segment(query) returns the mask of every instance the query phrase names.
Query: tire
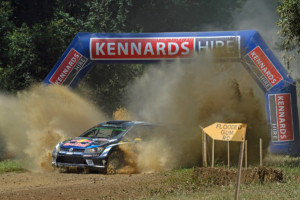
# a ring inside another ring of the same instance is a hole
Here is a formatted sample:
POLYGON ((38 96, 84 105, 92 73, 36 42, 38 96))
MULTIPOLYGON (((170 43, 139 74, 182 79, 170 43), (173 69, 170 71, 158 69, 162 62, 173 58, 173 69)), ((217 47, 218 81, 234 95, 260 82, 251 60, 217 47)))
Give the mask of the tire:
POLYGON ((119 151, 115 151, 111 153, 108 159, 108 162, 106 172, 108 174, 115 174, 119 171, 118 170, 124 167, 126 163, 125 164, 125 160, 122 152, 119 151))

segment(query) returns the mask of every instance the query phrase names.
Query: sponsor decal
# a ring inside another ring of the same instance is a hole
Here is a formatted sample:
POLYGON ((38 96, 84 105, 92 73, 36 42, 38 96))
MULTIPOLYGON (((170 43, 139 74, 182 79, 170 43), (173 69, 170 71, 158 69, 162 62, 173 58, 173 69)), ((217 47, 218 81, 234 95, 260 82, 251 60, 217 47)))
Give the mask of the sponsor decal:
POLYGON ((81 143, 85 143, 86 142, 91 143, 93 141, 86 139, 82 139, 80 140, 71 140, 73 141, 81 143))
POLYGON ((214 54, 214 57, 225 58, 240 58, 240 36, 217 36, 215 37, 196 37, 195 40, 195 50, 199 52, 209 49, 217 49, 215 48, 221 49, 215 53, 217 54, 214 54))
POLYGON ((282 80, 283 78, 279 72, 277 70, 273 64, 265 54, 259 46, 258 46, 248 53, 248 55, 251 60, 255 65, 249 65, 252 70, 256 75, 267 90, 271 89, 274 86, 282 80))
POLYGON ((292 116, 291 95, 292 94, 287 93, 285 94, 275 94, 269 95, 270 116, 271 130, 271 138, 273 142, 277 142, 292 141, 294 140, 293 125, 292 116))
POLYGON ((71 141, 64 144, 63 146, 69 146, 82 147, 86 147, 93 141, 86 139, 83 139, 79 140, 71 140, 71 141))
POLYGON ((159 59, 170 59, 179 57, 183 58, 187 58, 192 56, 194 52, 194 38, 186 37, 170 37, 166 38, 90 38, 90 52, 91 60, 128 60, 159 59))
POLYGON ((187 58, 191 58, 195 51, 201 52, 208 49, 212 49, 221 48, 222 50, 218 52, 215 56, 222 58, 240 58, 240 36, 218 36, 214 37, 178 37, 156 38, 90 38, 90 56, 91 60, 142 60, 144 59, 149 60, 153 59, 155 60, 162 59, 187 58))
POLYGON ((63 85, 61 84, 68 85, 71 83, 78 73, 82 68, 87 61, 88 59, 81 54, 79 52, 72 48, 58 67, 56 71, 53 74, 49 81, 54 84, 63 85))

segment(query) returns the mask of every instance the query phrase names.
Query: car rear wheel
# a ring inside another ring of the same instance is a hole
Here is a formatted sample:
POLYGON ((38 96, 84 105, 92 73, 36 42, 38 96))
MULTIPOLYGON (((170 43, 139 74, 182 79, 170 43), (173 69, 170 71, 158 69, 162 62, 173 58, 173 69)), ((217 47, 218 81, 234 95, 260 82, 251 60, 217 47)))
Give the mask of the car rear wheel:
POLYGON ((125 160, 122 152, 118 151, 115 151, 111 153, 108 159, 107 170, 106 169, 108 175, 109 174, 115 174, 117 173, 119 169, 123 168, 125 165, 125 160))

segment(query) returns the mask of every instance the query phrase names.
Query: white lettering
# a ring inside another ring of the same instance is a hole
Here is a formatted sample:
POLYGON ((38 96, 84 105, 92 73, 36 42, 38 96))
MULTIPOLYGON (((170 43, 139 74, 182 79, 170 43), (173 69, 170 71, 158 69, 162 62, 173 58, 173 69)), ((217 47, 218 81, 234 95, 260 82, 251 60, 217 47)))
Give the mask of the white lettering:
POLYGON ((136 55, 141 55, 141 44, 142 43, 138 42, 138 48, 135 43, 131 43, 131 55, 135 55, 134 51, 138 54, 136 55))
POLYGON ((202 51, 200 50, 205 49, 209 47, 208 45, 208 41, 205 42, 205 46, 202 46, 201 44, 201 40, 198 44, 199 51, 202 51))
POLYGON ((106 43, 102 43, 100 47, 99 43, 96 43, 96 55, 97 55, 101 54, 99 53, 100 51, 102 55, 106 55, 105 54, 103 50, 103 48, 105 44, 106 43))
POLYGON ((122 51, 124 55, 128 55, 128 42, 125 43, 125 48, 122 43, 118 43, 118 55, 121 55, 121 51, 122 51))
POLYGON ((115 43, 107 43, 107 51, 108 55, 115 55, 115 52, 113 52, 115 49, 115 43))
POLYGON ((145 55, 147 55, 148 52, 152 54, 150 55, 154 55, 154 50, 153 52, 152 44, 149 42, 147 42, 145 47, 144 54, 145 55))
POLYGON ((74 53, 74 57, 77 58, 81 57, 80 56, 79 54, 74 53))
POLYGON ((178 44, 173 42, 169 42, 168 45, 168 55, 176 55, 178 53, 179 49, 179 48, 178 44), (176 47, 175 48, 175 51, 172 52, 172 46, 176 47))
POLYGON ((222 41, 216 41, 216 47, 223 47, 224 46, 224 42, 222 41))
POLYGON ((190 52, 189 48, 184 45, 188 45, 190 43, 186 42, 184 42, 181 44, 181 48, 186 51, 181 52, 182 55, 186 55, 190 53, 190 52))
POLYGON ((229 40, 226 42, 227 48, 226 49, 227 53, 231 53, 229 54, 234 53, 234 41, 233 40, 229 40))
POLYGON ((157 44, 157 55, 160 55, 160 52, 162 52, 162 55, 166 55, 165 48, 166 47, 165 43, 159 42, 157 44))

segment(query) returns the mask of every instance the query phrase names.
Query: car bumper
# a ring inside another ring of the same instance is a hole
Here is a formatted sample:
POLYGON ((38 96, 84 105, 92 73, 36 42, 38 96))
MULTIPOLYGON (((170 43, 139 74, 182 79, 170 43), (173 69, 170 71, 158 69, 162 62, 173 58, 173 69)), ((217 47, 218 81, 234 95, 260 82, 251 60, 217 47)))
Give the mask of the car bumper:
POLYGON ((52 162, 52 166, 55 167, 75 167, 82 168, 97 169, 105 169, 106 167, 107 166, 101 165, 96 165, 80 164, 66 163, 62 163, 52 162))
POLYGON ((82 155, 74 155, 58 154, 54 154, 52 158, 52 166, 55 167, 63 167, 61 168, 68 167, 86 168, 93 169, 105 169, 107 161, 106 158, 96 157, 86 157, 82 155))

